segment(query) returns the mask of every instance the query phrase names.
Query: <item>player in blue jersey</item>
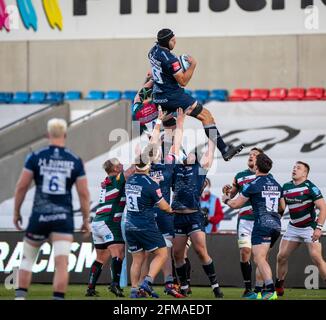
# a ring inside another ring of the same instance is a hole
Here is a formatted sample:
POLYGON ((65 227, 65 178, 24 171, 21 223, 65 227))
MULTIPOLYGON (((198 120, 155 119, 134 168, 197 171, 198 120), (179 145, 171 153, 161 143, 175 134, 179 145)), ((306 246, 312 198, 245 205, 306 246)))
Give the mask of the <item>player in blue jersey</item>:
POLYGON ((207 252, 205 226, 203 215, 201 212, 200 199, 202 193, 205 180, 208 171, 212 164, 214 155, 215 147, 212 141, 209 140, 208 150, 200 160, 197 155, 190 153, 183 164, 178 164, 175 169, 174 175, 172 208, 175 213, 174 225, 175 231, 175 236, 173 248, 176 266, 176 271, 181 284, 180 291, 183 295, 189 295, 189 286, 187 280, 187 265, 185 259, 185 249, 189 237, 196 252, 202 264, 204 270, 209 279, 213 291, 216 298, 222 298, 223 294, 220 289, 216 275, 213 261, 207 252))
POLYGON ((272 160, 265 154, 263 153, 256 156, 255 169, 256 178, 251 182, 245 185, 239 195, 236 199, 231 199, 229 195, 224 195, 222 199, 228 205, 232 208, 241 208, 249 199, 253 209, 254 219, 254 223, 251 240, 252 246, 252 252, 255 262, 264 281, 266 289, 262 293, 262 299, 267 300, 273 300, 277 299, 277 295, 275 289, 272 276, 272 271, 268 262, 268 255, 269 251, 273 246, 279 237, 281 229, 281 223, 280 218, 284 211, 284 204, 282 200, 282 189, 280 185, 269 172, 272 167, 272 160))
POLYGON ((190 80, 196 67, 196 60, 189 56, 188 59, 190 66, 186 71, 183 71, 179 59, 171 52, 174 48, 176 43, 176 39, 172 30, 168 29, 161 29, 157 35, 157 42, 151 50, 148 55, 151 64, 154 84, 153 87, 153 101, 161 106, 163 110, 170 112, 170 118, 165 119, 164 126, 174 126, 175 122, 172 115, 180 106, 187 115, 194 117, 202 122, 207 137, 213 141, 221 153, 225 161, 229 160, 243 149, 243 144, 236 146, 226 145, 217 128, 212 114, 191 96, 184 92, 184 88, 190 80))
POLYGON ((37 151, 33 152, 27 157, 24 168, 17 183, 15 194, 14 224, 18 230, 22 230, 22 218, 20 214, 20 210, 26 194, 34 179, 36 189, 32 211, 24 239, 23 256, 19 270, 19 287, 16 291, 16 299, 25 299, 31 281, 33 265, 37 257, 40 246, 47 240, 51 241, 53 246, 55 263, 55 273, 53 281, 53 299, 62 300, 67 288, 69 275, 67 270, 71 244, 73 240, 74 225, 72 201, 72 188, 75 183, 80 202, 83 219, 83 224, 81 230, 86 233, 90 232, 89 219, 89 194, 86 177, 82 160, 65 146, 67 126, 66 121, 62 119, 51 119, 48 123, 48 130, 49 146, 37 151))
MULTIPOLYGON (((169 204, 171 201, 171 190, 174 170, 176 163, 179 159, 179 152, 181 145, 183 133, 183 126, 185 115, 180 107, 177 112, 176 128, 173 139, 173 142, 165 157, 162 150, 159 137, 160 133, 161 120, 157 122, 154 128, 151 139, 151 144, 156 144, 159 151, 158 156, 153 161, 151 165, 150 176, 159 183, 164 198, 169 204)), ((172 258, 171 254, 172 248, 172 243, 174 236, 174 216, 163 211, 162 212, 157 206, 155 209, 157 225, 165 240, 168 251, 168 258, 162 269, 164 277, 165 287, 165 293, 173 296, 177 298, 183 298, 184 296, 177 291, 173 283, 172 264, 172 258)), ((162 146, 170 146, 165 135, 162 146)))
POLYGON ((127 212, 125 226, 125 234, 128 245, 128 249, 131 254, 133 259, 130 271, 131 283, 132 286, 130 298, 136 298, 147 294, 153 297, 159 297, 152 288, 152 283, 167 259, 167 250, 164 238, 158 228, 155 219, 155 211, 154 206, 157 205, 160 210, 172 213, 172 209, 163 197, 159 185, 149 175, 151 159, 154 153, 152 151, 148 152, 144 151, 136 163, 136 173, 128 178, 125 189, 127 205, 127 212), (138 289, 138 283, 146 251, 155 254, 150 264, 148 273, 138 289))

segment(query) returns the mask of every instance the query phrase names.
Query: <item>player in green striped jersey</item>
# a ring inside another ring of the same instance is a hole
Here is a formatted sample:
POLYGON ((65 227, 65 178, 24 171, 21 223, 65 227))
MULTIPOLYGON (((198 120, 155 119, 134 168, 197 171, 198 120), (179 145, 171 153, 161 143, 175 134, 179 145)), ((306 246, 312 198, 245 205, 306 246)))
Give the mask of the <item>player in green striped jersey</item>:
MULTIPOLYGON (((251 254, 251 235, 254 223, 254 217, 250 200, 239 209, 237 229, 238 235, 238 244, 240 251, 240 264, 245 286, 245 290, 242 297, 249 298, 252 293, 252 285, 251 281, 252 275, 252 267, 250 262, 251 254)), ((238 172, 234 178, 232 186, 226 184, 223 188, 223 194, 229 194, 233 198, 239 193, 241 192, 245 184, 249 183, 256 178, 254 167, 256 158, 258 154, 265 153, 262 149, 254 147, 250 150, 247 164, 248 168, 240 172, 238 172)), ((257 279, 260 285, 264 281, 259 278, 259 273, 257 279)))
POLYGON ((122 297, 123 293, 119 285, 122 266, 122 262, 124 258, 125 246, 125 242, 122 235, 121 226, 121 219, 125 204, 125 184, 126 180, 135 170, 133 166, 123 172, 123 166, 117 158, 108 159, 103 165, 103 169, 107 172, 107 176, 101 185, 99 204, 96 211, 96 215, 92 222, 92 232, 93 242, 96 249, 96 259, 92 265, 91 268, 86 296, 97 296, 95 289, 96 283, 101 273, 103 264, 107 262, 110 256, 112 257, 111 262, 111 280, 110 291, 117 296, 122 297))
POLYGON ((322 256, 322 248, 319 239, 322 234, 322 230, 326 217, 326 204, 321 192, 312 182, 308 180, 308 176, 310 168, 308 164, 298 160, 294 166, 292 173, 292 181, 284 184, 283 189, 284 200, 289 209, 290 219, 287 229, 281 241, 277 258, 277 271, 276 290, 279 296, 284 295, 284 282, 288 269, 288 260, 293 251, 299 247, 302 242, 307 244, 310 256, 314 264, 318 267, 321 276, 326 282, 326 263, 322 256), (318 219, 316 216, 316 207, 319 211, 318 219))

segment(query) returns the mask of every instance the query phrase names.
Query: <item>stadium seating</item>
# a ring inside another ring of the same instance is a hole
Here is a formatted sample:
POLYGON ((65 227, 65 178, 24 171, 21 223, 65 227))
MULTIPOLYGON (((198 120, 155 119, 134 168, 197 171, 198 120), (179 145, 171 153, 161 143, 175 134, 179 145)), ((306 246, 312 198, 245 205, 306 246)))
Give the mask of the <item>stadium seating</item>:
POLYGON ((46 92, 42 91, 35 91, 33 92, 32 92, 29 99, 29 103, 38 104, 45 103, 46 96, 46 92))
POLYGON ((202 90, 194 90, 192 94, 193 98, 195 98, 198 102, 202 103, 202 104, 206 102, 208 98, 210 93, 209 90, 204 90, 200 89, 202 90))
POLYGON ((121 91, 115 90, 110 90, 106 92, 105 91, 104 99, 111 100, 118 100, 120 99, 122 94, 121 91))
POLYGON ((235 89, 229 98, 229 101, 245 101, 249 99, 250 95, 250 90, 248 89, 235 89))
POLYGON ((137 93, 137 91, 135 90, 126 90, 128 91, 124 91, 122 94, 122 98, 121 96, 122 99, 133 100, 137 93))
POLYGON ((59 103, 63 101, 64 99, 64 92, 58 91, 50 91, 46 96, 46 102, 49 103, 59 103))
POLYGON ((304 98, 305 94, 305 89, 303 88, 292 88, 288 91, 288 95, 287 95, 284 100, 290 101, 294 101, 301 100, 304 98))
POLYGON ((96 90, 93 90, 89 91, 89 92, 86 97, 87 100, 102 100, 104 97, 104 93, 105 92, 96 90))
POLYGON ((266 100, 271 101, 279 101, 284 100, 287 96, 287 94, 288 90, 284 88, 274 88, 270 90, 269 95, 266 100))
POLYGON ((64 96, 64 100, 80 100, 82 98, 82 94, 81 91, 67 91, 64 96))
POLYGON ((29 102, 29 98, 30 94, 27 92, 19 91, 15 93, 11 101, 11 103, 16 104, 22 104, 27 103, 29 102))
POLYGON ((10 103, 13 97, 13 93, 11 92, 0 92, 0 103, 10 103))
POLYGON ((269 90, 267 89, 254 89, 251 91, 250 98, 249 96, 248 101, 263 101, 267 99, 269 95, 269 90))
POLYGON ((228 92, 227 90, 217 89, 213 89, 215 90, 211 90, 210 95, 209 93, 208 101, 227 101, 228 99, 228 92))
POLYGON ((311 88, 307 89, 306 93, 302 100, 319 100, 323 97, 325 92, 324 88, 311 88))

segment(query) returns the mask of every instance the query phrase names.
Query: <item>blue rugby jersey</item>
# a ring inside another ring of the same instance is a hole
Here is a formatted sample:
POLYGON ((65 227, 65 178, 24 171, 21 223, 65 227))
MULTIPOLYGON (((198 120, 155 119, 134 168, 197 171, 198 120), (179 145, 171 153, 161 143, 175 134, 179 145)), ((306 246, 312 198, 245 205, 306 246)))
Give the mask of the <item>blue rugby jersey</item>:
POLYGON ((253 209, 253 213, 255 218, 255 224, 262 227, 267 228, 280 230, 281 227, 280 216, 278 211, 280 198, 282 198, 282 188, 279 183, 275 180, 271 174, 264 176, 260 176, 256 177, 253 181, 243 186, 241 193, 244 197, 249 198, 253 209))
POLYGON ((194 209, 199 210, 201 206, 200 204, 200 200, 202 188, 208 171, 202 168, 199 163, 196 163, 192 165, 185 165, 179 164, 175 166, 174 174, 173 189, 174 192, 173 196, 172 207, 174 210, 187 209, 194 209))
POLYGON ((77 179, 85 176, 85 172, 82 160, 80 158, 67 148, 49 145, 50 146, 31 153, 27 156, 24 168, 29 171, 33 172, 36 189, 33 206, 32 214, 43 214, 47 215, 60 213, 64 213, 72 215, 72 194, 71 190, 73 185, 77 179))

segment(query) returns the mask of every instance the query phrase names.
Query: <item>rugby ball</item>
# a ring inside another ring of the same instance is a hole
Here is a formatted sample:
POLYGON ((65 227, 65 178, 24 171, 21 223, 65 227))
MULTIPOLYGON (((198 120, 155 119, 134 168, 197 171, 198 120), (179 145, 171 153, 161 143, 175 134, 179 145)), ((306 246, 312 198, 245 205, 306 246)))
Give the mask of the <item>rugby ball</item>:
POLYGON ((189 68, 190 64, 188 60, 188 56, 187 54, 183 54, 179 56, 179 60, 182 68, 184 72, 189 68))

